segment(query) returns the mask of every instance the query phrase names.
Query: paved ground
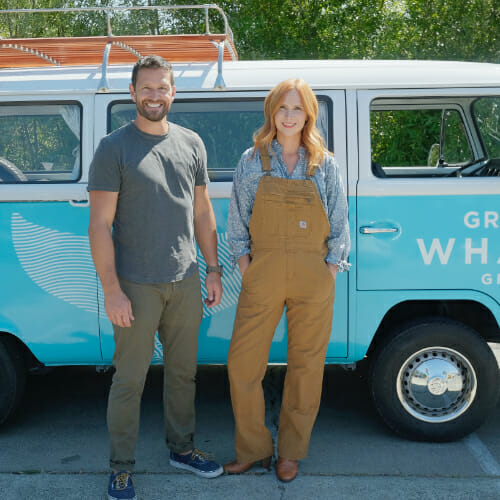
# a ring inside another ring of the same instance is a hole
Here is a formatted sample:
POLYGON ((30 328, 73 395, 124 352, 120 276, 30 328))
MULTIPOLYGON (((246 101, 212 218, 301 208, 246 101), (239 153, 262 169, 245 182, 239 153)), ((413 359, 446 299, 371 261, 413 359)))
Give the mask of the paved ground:
MULTIPOLYGON (((500 499, 500 459, 499 406, 485 425, 477 432, 462 441, 444 444, 417 443, 400 439, 385 428, 375 413, 370 401, 366 382, 359 373, 345 371, 337 366, 326 370, 322 407, 313 434, 309 458, 300 464, 300 476, 290 484, 279 483, 273 473, 257 468, 242 476, 225 476, 212 480, 204 480, 170 467, 162 437, 161 394, 161 368, 151 369, 143 401, 141 434, 137 454, 136 488, 140 499, 289 499, 318 498, 399 500, 404 499, 500 499)), ((59 368, 44 376, 31 376, 23 410, 14 422, 0 429, 0 500, 55 499, 104 499, 108 476, 107 460, 108 444, 105 422, 106 397, 111 373, 97 374, 93 368, 59 368)), ((214 453, 222 464, 233 459, 233 425, 226 368, 222 367, 200 367, 197 403, 198 412, 197 447, 214 453)), ((268 423, 274 432, 276 428, 284 368, 270 367, 266 376, 265 389, 269 405, 267 413, 268 423)))

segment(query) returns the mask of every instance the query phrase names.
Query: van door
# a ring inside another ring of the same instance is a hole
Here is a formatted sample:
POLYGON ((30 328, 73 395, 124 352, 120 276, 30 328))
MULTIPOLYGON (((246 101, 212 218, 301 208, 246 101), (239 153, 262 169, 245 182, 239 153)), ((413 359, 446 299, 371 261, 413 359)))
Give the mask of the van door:
MULTIPOLYGON (((471 296, 477 291, 500 302, 500 292, 498 271, 500 240, 500 142, 498 135, 500 101, 498 89, 467 89, 360 91, 358 95, 359 139, 359 180, 357 188, 357 289, 362 290, 387 290, 426 291, 426 298, 436 297, 445 290, 461 292, 453 297, 448 291, 446 296, 459 298, 471 296)), ((411 293, 399 294, 401 301, 411 297, 411 293)))
MULTIPOLYGON (((219 260, 224 266, 223 284, 224 292, 221 304, 213 309, 205 308, 200 332, 198 358, 201 363, 225 363, 241 284, 241 277, 238 269, 233 267, 227 240, 227 217, 232 184, 232 176, 242 152, 252 146, 252 133, 262 125, 264 99, 268 92, 231 92, 230 96, 217 92, 182 94, 179 90, 167 119, 196 131, 204 141, 207 151, 209 175, 212 180, 208 187, 217 222, 219 260)), ((343 169, 343 179, 346 180, 345 123, 345 104, 343 91, 334 91, 319 95, 320 105, 320 115, 318 123, 331 150, 334 144, 336 156, 343 169)), ((108 130, 99 130, 100 136, 125 124, 136 117, 135 106, 127 95, 100 94, 96 96, 95 110, 97 123, 108 123, 108 130)), ((339 273, 337 282, 335 310, 331 341, 326 356, 333 358, 344 358, 347 354, 347 278, 344 273, 339 273)), ((271 347, 270 362, 286 362, 286 321, 284 316, 278 327, 271 347)), ((101 316, 100 321, 103 355, 106 362, 111 361, 114 348, 111 324, 101 316)), ((203 256, 198 253, 203 294, 204 294, 205 264, 203 256)), ((161 362, 161 347, 158 340, 153 362, 161 362)))
POLYGON ((12 333, 20 338, 40 361, 48 365, 89 364, 101 363, 96 292, 97 281, 90 254, 87 235, 88 221, 88 205, 86 189, 86 171, 93 147, 92 124, 92 99, 88 97, 77 98, 73 95, 44 96, 0 97, 0 230, 1 250, 0 271, 3 285, 0 289, 0 331, 12 333))

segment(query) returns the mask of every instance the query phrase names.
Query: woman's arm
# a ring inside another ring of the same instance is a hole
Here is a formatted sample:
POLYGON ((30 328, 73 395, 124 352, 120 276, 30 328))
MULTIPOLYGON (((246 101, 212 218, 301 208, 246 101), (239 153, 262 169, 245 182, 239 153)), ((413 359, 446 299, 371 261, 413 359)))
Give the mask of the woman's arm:
POLYGON ((327 157, 325 163, 325 174, 326 192, 328 208, 328 217, 330 224, 330 234, 328 240, 328 254, 326 259, 327 263, 337 266, 339 272, 347 271, 351 265, 347 261, 350 249, 350 241, 347 199, 338 164, 333 157, 327 157))
POLYGON ((252 190, 245 176, 248 155, 246 151, 242 156, 234 173, 231 197, 228 214, 228 227, 227 231, 228 237, 228 243, 233 256, 233 264, 239 263, 239 259, 246 255, 249 261, 250 247, 250 243, 249 226, 255 194, 252 195, 252 190))

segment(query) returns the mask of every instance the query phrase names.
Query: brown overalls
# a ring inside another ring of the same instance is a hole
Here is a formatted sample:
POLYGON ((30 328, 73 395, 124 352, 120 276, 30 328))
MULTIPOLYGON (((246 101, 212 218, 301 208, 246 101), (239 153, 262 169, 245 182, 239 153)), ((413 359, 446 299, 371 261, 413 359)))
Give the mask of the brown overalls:
POLYGON ((248 463, 274 455, 271 435, 265 424, 265 406, 262 382, 266 370, 271 342, 285 305, 288 327, 287 369, 282 400, 278 438, 278 455, 283 458, 298 460, 306 457, 312 428, 319 408, 326 351, 331 331, 334 296, 334 280, 325 261, 327 253, 327 240, 330 230, 329 222, 316 187, 312 179, 318 165, 308 165, 306 181, 271 177, 268 151, 261 151, 262 167, 265 173, 259 182, 249 226, 251 241, 251 263, 244 275, 228 357, 228 368, 232 403, 236 426, 235 435, 236 458, 239 463, 248 463))

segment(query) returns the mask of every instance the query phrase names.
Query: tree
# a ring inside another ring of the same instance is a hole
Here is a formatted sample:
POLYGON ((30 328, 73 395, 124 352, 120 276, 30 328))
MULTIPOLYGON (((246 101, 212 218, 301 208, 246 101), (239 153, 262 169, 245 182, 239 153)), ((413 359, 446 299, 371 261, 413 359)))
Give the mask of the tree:
MULTIPOLYGON (((446 59, 500 62, 500 0, 371 0, 221 0, 218 4, 226 13, 234 32, 237 50, 241 59, 312 59, 335 58, 446 59)), ((106 35, 106 18, 104 13, 81 13, 47 14, 28 15, 24 14, 0 15, 0 36, 5 37, 68 36, 106 35)), ((150 11, 133 11, 113 14, 112 22, 114 34, 133 34, 180 32, 204 32, 204 11, 180 11, 161 13, 150 11)), ((192 0, 131 0, 17 0, 18 8, 142 5, 193 4, 192 0)), ((213 10, 210 16, 211 32, 223 32, 223 23, 220 16, 213 10)), ((0 8, 7 9, 8 0, 0 0, 0 8)))

